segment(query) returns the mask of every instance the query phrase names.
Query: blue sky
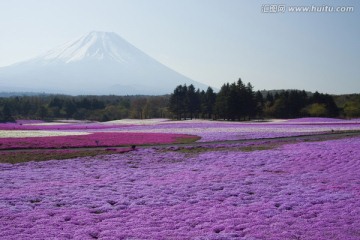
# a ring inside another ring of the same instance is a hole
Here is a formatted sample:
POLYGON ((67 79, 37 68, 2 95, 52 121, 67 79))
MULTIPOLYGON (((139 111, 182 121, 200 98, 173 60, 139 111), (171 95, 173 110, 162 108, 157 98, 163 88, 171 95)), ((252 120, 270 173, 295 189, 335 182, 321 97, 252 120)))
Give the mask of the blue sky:
POLYGON ((260 10, 265 6, 283 4, 285 1, 197 0, 16 0, 0 0, 0 66, 4 66, 36 56, 54 47, 94 30, 115 32, 134 45, 167 66, 197 81, 219 88, 224 82, 234 82, 240 77, 246 82, 251 82, 257 89, 301 89, 331 93, 360 93, 360 4, 356 1, 287 1, 285 13, 264 13, 260 10), (353 12, 342 13, 334 12, 292 13, 287 10, 291 6, 354 6, 353 12))

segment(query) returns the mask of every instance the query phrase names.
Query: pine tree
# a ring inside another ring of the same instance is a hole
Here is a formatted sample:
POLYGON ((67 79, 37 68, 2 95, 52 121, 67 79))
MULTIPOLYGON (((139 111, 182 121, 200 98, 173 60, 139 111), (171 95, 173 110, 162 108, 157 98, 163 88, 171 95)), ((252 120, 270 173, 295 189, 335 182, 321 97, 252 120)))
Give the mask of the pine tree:
POLYGON ((229 96, 230 92, 230 87, 229 83, 226 83, 225 85, 224 83, 217 95, 215 103, 215 111, 217 118, 227 119, 229 118, 228 103, 229 96))
POLYGON ((5 104, 2 111, 2 120, 0 121, 5 122, 15 122, 15 120, 12 116, 11 110, 8 104, 5 104))
POLYGON ((182 86, 183 85, 178 85, 180 86, 177 86, 172 94, 171 94, 169 102, 169 107, 170 111, 174 113, 177 119, 179 120, 183 117, 185 117, 187 102, 186 96, 187 94, 187 89, 186 85, 182 86))
POLYGON ((200 94, 199 90, 195 91, 195 88, 192 84, 188 86, 186 93, 186 111, 189 115, 190 119, 193 119, 194 115, 195 115, 199 112, 200 108, 200 94))
POLYGON ((259 91, 257 91, 255 95, 256 109, 256 115, 257 117, 262 119, 263 118, 264 112, 263 110, 265 105, 265 101, 261 92, 259 91))
POLYGON ((215 104, 216 100, 216 94, 211 87, 208 87, 206 92, 204 93, 203 104, 203 111, 207 116, 207 118, 211 119, 213 114, 215 104))

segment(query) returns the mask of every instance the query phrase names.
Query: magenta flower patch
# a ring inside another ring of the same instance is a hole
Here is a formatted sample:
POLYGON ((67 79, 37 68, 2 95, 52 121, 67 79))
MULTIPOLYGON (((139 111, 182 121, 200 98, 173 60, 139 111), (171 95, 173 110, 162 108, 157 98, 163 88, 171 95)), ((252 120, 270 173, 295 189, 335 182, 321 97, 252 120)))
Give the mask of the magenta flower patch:
POLYGON ((10 149, 33 148, 60 148, 83 147, 112 146, 123 146, 132 145, 157 144, 172 143, 183 138, 192 138, 193 136, 182 134, 151 133, 137 133, 115 132, 96 132, 88 135, 63 136, 47 137, 38 137, 16 138, 0 138, 0 149, 10 149))

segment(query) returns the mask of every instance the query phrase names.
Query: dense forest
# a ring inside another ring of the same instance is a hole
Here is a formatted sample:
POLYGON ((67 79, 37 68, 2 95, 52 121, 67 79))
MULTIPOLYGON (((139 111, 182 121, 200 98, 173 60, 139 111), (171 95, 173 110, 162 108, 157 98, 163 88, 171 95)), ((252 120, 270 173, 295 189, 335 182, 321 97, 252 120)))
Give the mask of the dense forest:
POLYGON ((171 115, 168 111, 168 104, 169 96, 77 96, 55 95, 40 95, 36 96, 15 96, 4 98, 0 98, 0 119, 4 122, 10 121, 16 119, 40 119, 44 120, 67 119, 106 121, 127 118, 171 118, 171 115))
POLYGON ((136 118, 141 119, 154 118, 190 119, 195 118, 233 120, 243 120, 273 118, 294 118, 311 116, 322 117, 338 117, 349 118, 360 117, 360 94, 333 96, 316 92, 312 93, 297 90, 263 91, 254 91, 251 83, 244 84, 240 78, 237 82, 224 84, 217 94, 209 87, 206 91, 197 89, 192 85, 178 85, 170 95, 158 96, 78 96, 56 95, 42 95, 12 96, 0 98, 0 122, 10 122, 19 119, 41 119, 45 120, 66 119, 105 121, 128 118, 136 118))
POLYGON ((190 118, 206 118, 230 120, 243 120, 273 118, 293 118, 309 116, 326 117, 339 117, 340 110, 335 103, 333 97, 327 94, 323 94, 316 92, 310 95, 304 91, 294 90, 279 91, 274 94, 268 92, 265 94, 259 91, 255 92, 251 83, 244 84, 240 78, 238 81, 231 84, 227 83, 222 86, 219 92, 216 95, 210 87, 205 91, 195 90, 193 86, 178 86, 170 97, 169 109, 177 119, 190 118))

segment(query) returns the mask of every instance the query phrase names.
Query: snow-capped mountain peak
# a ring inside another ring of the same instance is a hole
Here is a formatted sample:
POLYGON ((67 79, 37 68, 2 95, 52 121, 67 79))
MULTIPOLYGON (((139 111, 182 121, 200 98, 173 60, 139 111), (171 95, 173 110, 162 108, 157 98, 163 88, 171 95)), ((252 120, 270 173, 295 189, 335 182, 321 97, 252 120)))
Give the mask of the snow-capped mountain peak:
POLYGON ((147 94, 151 95, 158 94, 168 94, 172 92, 175 87, 181 84, 193 85, 198 88, 207 89, 205 85, 194 81, 180 74, 160 63, 135 47, 113 32, 103 32, 93 31, 77 39, 64 44, 49 51, 35 58, 6 67, 0 68, 0 88, 6 91, 25 91, 74 94, 147 94))
POLYGON ((143 55, 140 51, 116 34, 112 32, 105 32, 93 31, 85 35, 84 35, 77 39, 69 42, 51 50, 42 55, 37 58, 38 60, 54 62, 52 61, 59 61, 64 63, 68 63, 85 60, 117 61, 121 63, 127 62, 133 60, 132 55, 143 55))

